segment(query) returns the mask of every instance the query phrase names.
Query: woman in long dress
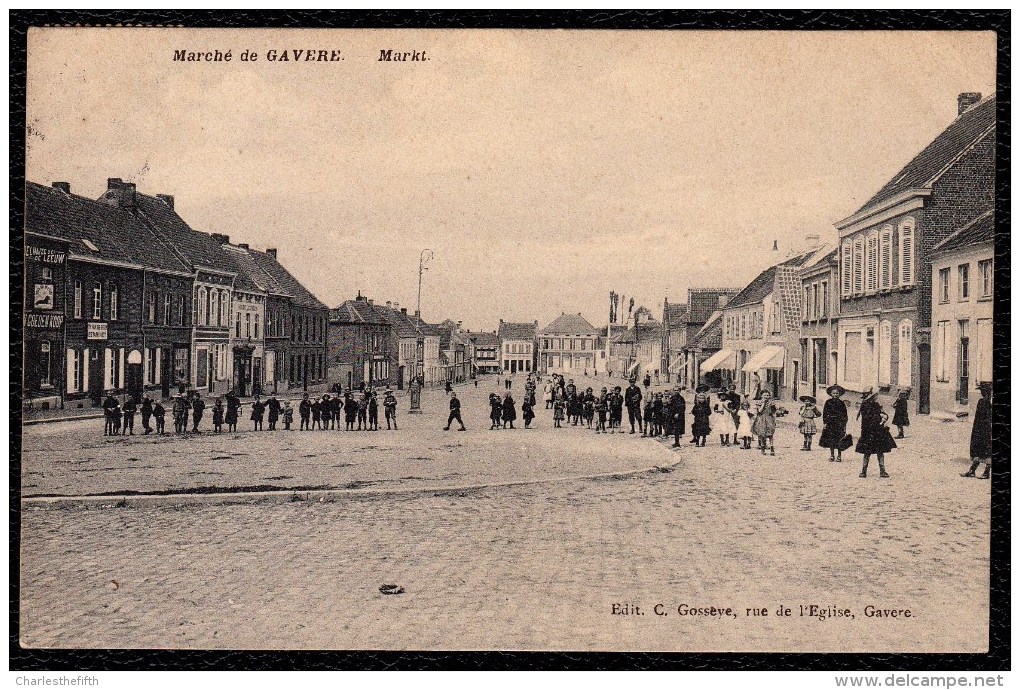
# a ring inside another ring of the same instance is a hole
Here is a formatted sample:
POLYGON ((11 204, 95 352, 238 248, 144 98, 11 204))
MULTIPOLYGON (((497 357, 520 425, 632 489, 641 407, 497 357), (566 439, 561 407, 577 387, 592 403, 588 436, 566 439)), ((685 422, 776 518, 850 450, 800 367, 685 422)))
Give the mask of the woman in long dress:
POLYGON ((975 477, 979 465, 984 464, 984 469, 981 479, 990 479, 990 470, 992 450, 992 413, 991 406, 992 384, 988 382, 981 382, 979 388, 982 397, 978 400, 974 415, 970 446, 970 454, 972 463, 968 471, 960 476, 971 478, 975 477))
POLYGON ((845 389, 838 385, 833 385, 826 389, 830 397, 823 406, 822 415, 823 429, 819 441, 819 446, 830 450, 830 462, 842 462, 842 451, 841 444, 846 436, 846 429, 848 422, 848 412, 846 404, 842 399, 845 389))
POLYGON ((502 417, 504 429, 509 425, 510 430, 515 428, 513 424, 517 417, 515 402, 509 390, 505 395, 502 405, 502 417))
POLYGON ((877 392, 870 390, 863 394, 862 401, 858 415, 861 421, 861 431, 855 451, 864 455, 860 478, 866 478, 869 462, 871 455, 876 455, 880 471, 880 478, 889 478, 884 462, 884 455, 897 447, 887 426, 889 418, 877 400, 877 392))

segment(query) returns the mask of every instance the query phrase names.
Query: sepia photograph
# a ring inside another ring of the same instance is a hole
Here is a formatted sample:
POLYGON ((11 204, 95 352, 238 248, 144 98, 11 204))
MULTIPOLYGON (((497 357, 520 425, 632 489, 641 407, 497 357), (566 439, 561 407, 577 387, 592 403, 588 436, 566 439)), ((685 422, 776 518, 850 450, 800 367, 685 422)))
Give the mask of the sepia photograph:
POLYGON ((991 506, 999 456, 993 334, 1009 316, 996 307, 996 241, 1009 226, 996 215, 997 37, 995 31, 665 31, 474 29, 336 29, 32 26, 27 33, 23 213, 22 336, 18 639, 23 649, 988 654, 993 580, 991 506))

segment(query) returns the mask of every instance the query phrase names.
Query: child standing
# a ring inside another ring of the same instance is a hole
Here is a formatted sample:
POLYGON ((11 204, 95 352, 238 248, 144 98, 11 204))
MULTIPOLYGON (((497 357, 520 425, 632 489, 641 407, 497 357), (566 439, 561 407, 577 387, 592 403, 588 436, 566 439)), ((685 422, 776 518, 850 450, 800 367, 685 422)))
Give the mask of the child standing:
POLYGON ((902 439, 905 438, 904 433, 904 428, 910 425, 909 419, 908 408, 909 390, 900 390, 896 400, 893 404, 894 416, 892 422, 898 429, 898 434, 896 438, 902 439))
POLYGON ((730 409, 728 396, 724 391, 719 393, 718 398, 713 408, 712 426, 720 436, 720 441, 723 446, 730 446, 731 436, 736 444, 736 430, 733 420, 732 412, 730 409))
POLYGON ((771 393, 767 390, 762 392, 758 411, 752 425, 752 431, 758 438, 759 445, 762 455, 766 455, 766 449, 770 450, 770 455, 775 456, 773 437, 776 429, 776 408, 772 400, 771 393))
POLYGON ((802 450, 809 451, 812 449, 812 440, 814 435, 817 431, 815 419, 819 417, 820 413, 816 405, 816 399, 811 396, 801 396, 799 399, 803 404, 799 412, 801 419, 799 425, 799 429, 804 437, 804 442, 802 450))
POLYGON ((312 429, 321 429, 321 401, 317 398, 310 403, 311 421, 311 425, 307 428, 312 429))
POLYGON ((707 439, 707 435, 711 432, 711 427, 710 420, 712 413, 710 399, 708 393, 709 389, 707 385, 701 385, 696 388, 696 394, 694 403, 692 407, 692 414, 694 418, 694 422, 692 426, 692 442, 697 446, 704 447, 707 439))
POLYGON ((165 421, 166 411, 163 405, 157 401, 153 406, 153 416, 155 420, 156 432, 159 436, 165 434, 165 421))
POLYGON ((391 421, 392 419, 393 430, 397 430, 396 410, 397 404, 397 400, 392 390, 386 390, 384 401, 384 410, 388 431, 390 428, 391 421))
POLYGON ((554 428, 561 428, 561 423, 565 416, 565 404, 563 399, 557 396, 553 405, 554 416, 553 414, 554 424, 554 428))
POLYGON ((379 430, 379 420, 377 395, 375 391, 372 391, 368 403, 368 415, 369 429, 375 431, 379 430))
POLYGON ((294 415, 294 411, 290 400, 286 400, 283 412, 283 419, 285 427, 285 430, 290 430, 294 415))
POLYGON ((222 398, 217 398, 213 408, 212 419, 215 433, 221 433, 224 419, 224 410, 222 398))
POLYGON ((254 431, 263 430, 263 424, 265 407, 265 403, 261 402, 260 398, 256 396, 253 402, 252 412, 251 413, 250 418, 254 423, 254 431))
POLYGON ((644 406, 643 415, 644 427, 641 432, 642 437, 652 436, 654 429, 654 397, 652 394, 648 394, 644 400, 644 406))
POLYGON ((306 430, 310 429, 311 403, 309 399, 309 395, 305 393, 302 400, 299 404, 300 430, 306 430))
POLYGON ((530 425, 535 416, 533 409, 532 399, 528 396, 527 395, 522 403, 522 417, 524 420, 526 429, 531 429, 530 425))
POLYGON ((750 404, 747 402, 743 402, 740 407, 737 413, 737 435, 742 445, 742 449, 751 449, 752 433, 752 423, 750 411, 750 404))

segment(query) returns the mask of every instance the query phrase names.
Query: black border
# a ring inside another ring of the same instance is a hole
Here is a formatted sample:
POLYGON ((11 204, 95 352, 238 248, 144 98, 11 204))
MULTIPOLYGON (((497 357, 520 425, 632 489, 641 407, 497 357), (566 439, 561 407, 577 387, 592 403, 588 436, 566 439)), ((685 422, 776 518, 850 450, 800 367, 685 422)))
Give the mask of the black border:
POLYGON ((263 12, 111 10, 107 11, 11 10, 10 15, 10 223, 9 244, 11 265, 10 342, 10 527, 9 648, 10 670, 388 670, 408 669, 493 670, 815 670, 841 672, 860 670, 927 670, 998 671, 1010 669, 1010 469, 1009 465, 1010 205, 1010 12, 1006 10, 738 11, 722 10, 680 11, 652 10, 589 11, 345 11, 305 10, 263 12), (991 534, 990 649, 989 654, 810 654, 460 652, 287 652, 22 649, 19 644, 21 377, 23 278, 23 235, 26 59, 28 27, 46 26, 318 27, 353 28, 495 28, 807 30, 983 30, 997 33, 997 149, 995 281, 994 434, 997 444, 992 494, 991 534))

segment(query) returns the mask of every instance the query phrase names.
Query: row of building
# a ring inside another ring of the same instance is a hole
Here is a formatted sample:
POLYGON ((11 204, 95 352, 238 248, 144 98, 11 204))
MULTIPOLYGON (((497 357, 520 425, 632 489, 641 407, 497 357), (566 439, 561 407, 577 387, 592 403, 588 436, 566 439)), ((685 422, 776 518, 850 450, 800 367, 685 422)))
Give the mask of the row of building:
POLYGON ((837 235, 828 246, 814 242, 802 252, 776 261, 742 289, 690 289, 686 305, 664 303, 660 370, 683 384, 735 385, 745 393, 762 386, 780 398, 795 399, 804 394, 818 396, 832 383, 858 393, 872 388, 887 396, 909 389, 914 412, 959 413, 974 403, 976 382, 992 380, 994 295, 995 99, 967 92, 958 98, 958 117, 851 216, 834 223, 837 235))

